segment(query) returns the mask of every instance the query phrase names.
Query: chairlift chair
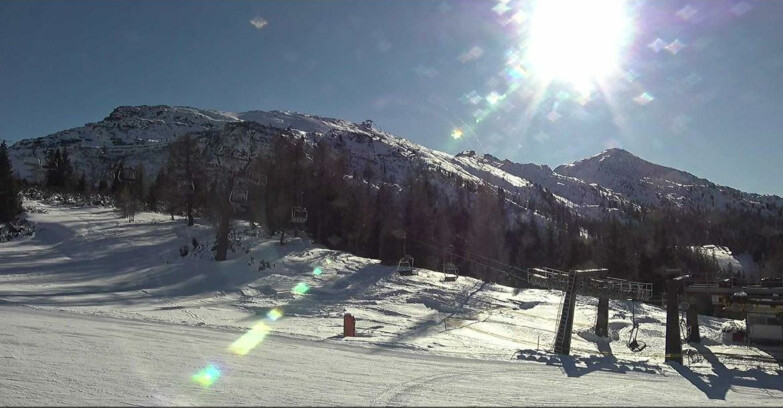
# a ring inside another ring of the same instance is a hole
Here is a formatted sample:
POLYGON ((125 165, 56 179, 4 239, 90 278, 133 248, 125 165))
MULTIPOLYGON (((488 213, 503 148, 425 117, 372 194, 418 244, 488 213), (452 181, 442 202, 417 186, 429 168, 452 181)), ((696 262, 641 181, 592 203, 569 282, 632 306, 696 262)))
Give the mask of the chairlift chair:
POLYGON ((250 173, 247 178, 248 178, 249 182, 257 186, 266 186, 267 184, 267 177, 268 176, 255 173, 250 173))
POLYGON ((639 352, 646 348, 647 344, 645 342, 637 340, 637 336, 639 331, 639 324, 635 318, 635 302, 632 298, 632 327, 629 333, 629 338, 627 343, 627 347, 633 352, 639 352))
POLYGON ((306 208, 302 207, 293 207, 292 210, 291 222, 298 224, 303 224, 307 221, 308 215, 306 208))
POLYGON ((247 204, 248 198, 248 191, 243 189, 235 189, 231 191, 229 199, 230 203, 234 205, 243 205, 247 204))
POLYGON ((639 324, 635 321, 631 330, 629 334, 629 338, 627 346, 632 352, 639 352, 646 348, 646 343, 637 340, 637 337, 639 328, 639 324))
POLYGON ((193 183, 188 181, 183 180, 178 183, 177 189, 178 188, 179 193, 189 194, 193 194, 195 192, 195 188, 193 183))
POLYGON ((119 181, 124 182, 132 182, 136 181, 136 173, 134 169, 132 168, 127 167, 123 167, 119 173, 118 172, 119 181))
POLYGON ((444 277, 443 282, 452 282, 456 281, 459 275, 459 271, 457 267, 452 263, 446 263, 443 269, 444 277))
POLYGON ((413 268, 414 258, 409 255, 405 255, 399 260, 397 270, 398 274, 404 276, 411 276, 416 274, 413 268))

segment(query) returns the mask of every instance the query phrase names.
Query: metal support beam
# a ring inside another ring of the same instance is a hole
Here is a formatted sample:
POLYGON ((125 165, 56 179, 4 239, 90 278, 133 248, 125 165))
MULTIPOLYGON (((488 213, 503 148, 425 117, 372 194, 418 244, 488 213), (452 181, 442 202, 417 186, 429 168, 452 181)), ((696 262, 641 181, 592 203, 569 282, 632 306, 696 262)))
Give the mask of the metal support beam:
POLYGON ((578 287, 578 275, 571 270, 568 274, 568 280, 562 307, 553 351, 558 354, 566 355, 570 355, 570 348, 575 308, 575 304, 578 287))
POLYGON ((665 357, 665 361, 670 362, 676 362, 682 365, 682 347, 680 334, 678 300, 680 289, 682 283, 678 280, 668 280, 666 284, 667 286, 667 307, 666 330, 665 357))
POLYGON ((604 297, 600 297, 598 301, 597 320, 596 319, 595 335, 602 337, 608 337, 608 321, 609 303, 609 299, 604 297))
POLYGON ((693 301, 689 303, 689 307, 686 313, 686 317, 687 325, 689 329, 689 337, 685 340, 688 342, 700 342, 700 338, 698 318, 698 309, 693 301))

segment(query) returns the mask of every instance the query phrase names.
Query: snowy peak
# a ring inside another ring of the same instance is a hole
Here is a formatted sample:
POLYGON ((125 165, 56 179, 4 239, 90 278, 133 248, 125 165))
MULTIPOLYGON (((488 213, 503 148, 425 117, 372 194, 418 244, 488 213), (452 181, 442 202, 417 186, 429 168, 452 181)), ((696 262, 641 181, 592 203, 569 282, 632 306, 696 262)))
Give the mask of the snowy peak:
POLYGON ((735 189, 719 186, 709 181, 684 171, 652 163, 636 156, 626 150, 616 148, 606 150, 594 156, 557 167, 554 171, 559 174, 583 180, 589 183, 594 183, 620 194, 629 200, 645 206, 673 206, 689 209, 714 210, 741 209, 751 210, 756 209, 775 214, 778 208, 783 207, 783 200, 779 197, 745 193, 735 189))
POLYGON ((327 133, 333 130, 357 130, 360 126, 348 121, 336 119, 285 111, 249 111, 242 113, 235 114, 237 118, 244 121, 249 121, 256 122, 263 125, 285 129, 290 128, 306 132, 319 133, 327 133))
POLYGON ((192 121, 195 119, 225 122, 238 120, 235 114, 193 108, 189 107, 158 105, 153 106, 144 105, 140 106, 120 106, 114 109, 103 121, 126 121, 135 119, 154 120, 177 120, 192 121))
POLYGON ((599 179, 603 176, 610 176, 625 179, 641 180, 646 179, 656 180, 688 185, 704 185, 711 184, 707 180, 698 178, 689 173, 652 163, 640 158, 625 150, 617 148, 605 150, 597 155, 569 164, 557 167, 555 171, 564 175, 577 177, 587 181, 600 183, 599 179))

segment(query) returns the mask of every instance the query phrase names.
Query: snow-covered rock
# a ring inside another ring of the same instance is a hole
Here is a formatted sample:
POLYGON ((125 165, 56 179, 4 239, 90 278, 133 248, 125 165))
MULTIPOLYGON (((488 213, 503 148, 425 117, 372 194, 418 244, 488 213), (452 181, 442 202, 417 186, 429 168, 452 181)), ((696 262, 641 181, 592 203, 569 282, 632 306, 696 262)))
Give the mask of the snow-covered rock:
POLYGON ((747 193, 728 187, 721 186, 683 171, 655 164, 642 159, 622 149, 615 148, 604 151, 595 156, 557 167, 554 171, 563 175, 577 178, 589 183, 594 183, 621 195, 626 199, 645 206, 673 206, 685 209, 719 210, 734 209, 756 210, 766 214, 780 216, 783 212, 783 198, 776 196, 747 193))

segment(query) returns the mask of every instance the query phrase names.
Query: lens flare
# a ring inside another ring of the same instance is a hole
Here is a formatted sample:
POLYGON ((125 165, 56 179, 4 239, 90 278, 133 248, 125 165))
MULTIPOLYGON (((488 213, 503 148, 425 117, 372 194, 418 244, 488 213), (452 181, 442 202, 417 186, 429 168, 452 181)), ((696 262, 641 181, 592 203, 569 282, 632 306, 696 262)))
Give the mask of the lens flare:
POLYGON ((283 313, 281 309, 279 308, 275 308, 270 310, 267 314, 267 319, 273 322, 274 322, 278 320, 283 317, 283 313))
POLYGON ((291 292, 294 294, 303 295, 307 293, 310 289, 309 285, 303 282, 301 282, 292 288, 291 292))
POLYGON ((505 96, 498 93, 494 91, 492 91, 488 96, 487 94, 486 101, 491 105, 495 105, 505 98, 505 96))
POLYGON ((651 102, 655 99, 653 96, 646 92, 643 92, 643 93, 639 95, 632 99, 636 102, 636 103, 643 106, 646 105, 651 102))
POLYGON ((463 132, 461 129, 457 128, 456 128, 452 131, 451 136, 452 138, 456 140, 461 138, 463 136, 463 132))
POLYGON ((316 267, 313 271, 313 275, 318 276, 322 275, 323 273, 322 269, 320 267, 316 267))
POLYGON ((206 388, 210 387, 220 376, 221 374, 219 370, 211 364, 205 368, 201 370, 195 374, 191 377, 192 381, 196 382, 206 388))
POLYGON ((266 336, 271 330, 269 326, 263 322, 259 322, 254 325, 252 329, 231 344, 228 351, 238 355, 246 355, 254 348, 263 341, 266 336))
POLYGON ((582 0, 538 0, 531 19, 531 24, 527 44, 526 58, 534 72, 546 83, 556 80, 570 83, 578 92, 585 93, 595 88, 594 84, 606 78, 620 67, 622 49, 629 43, 632 26, 632 20, 627 15, 625 2, 621 0, 586 1, 582 0))

